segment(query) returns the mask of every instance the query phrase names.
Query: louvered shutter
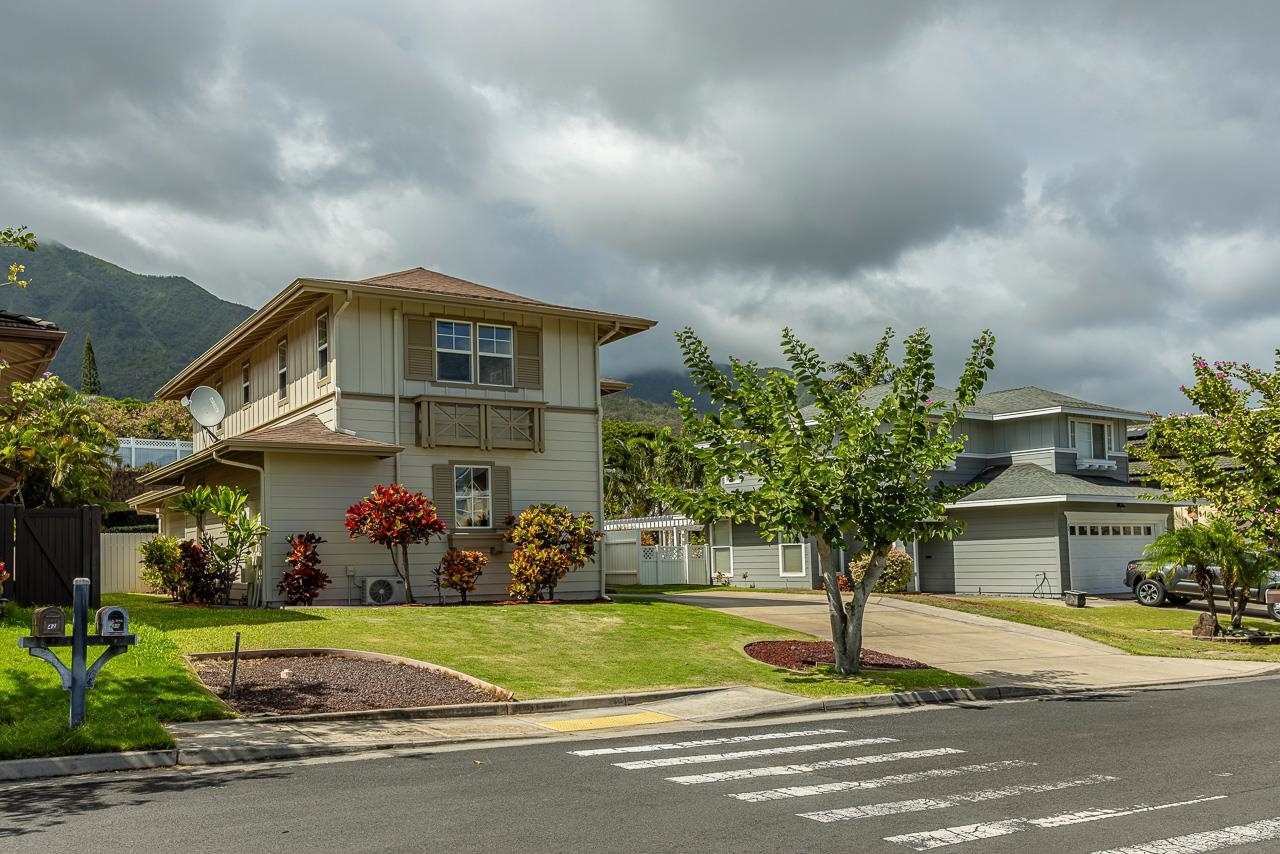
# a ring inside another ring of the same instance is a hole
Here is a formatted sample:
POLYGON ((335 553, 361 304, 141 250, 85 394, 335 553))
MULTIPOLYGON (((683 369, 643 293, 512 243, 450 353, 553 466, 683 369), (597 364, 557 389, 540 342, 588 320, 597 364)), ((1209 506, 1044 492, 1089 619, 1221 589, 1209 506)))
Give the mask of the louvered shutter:
POLYGON ((451 533, 454 526, 454 485, 453 466, 446 464, 437 464, 432 466, 432 474, 433 490, 432 499, 435 504, 438 518, 445 524, 447 531, 451 533))
POLYGON ((492 496, 493 506, 493 517, 495 529, 505 523, 506 518, 512 514, 512 491, 511 468, 507 466, 494 466, 493 471, 493 492, 492 496))
POLYGON ((405 320, 405 379, 414 380, 435 381, 434 349, 434 326, 431 318, 408 316, 405 320))
POLYGON ((543 385, 542 370, 542 337, 540 329, 528 328, 518 328, 515 333, 515 387, 540 389, 543 385))

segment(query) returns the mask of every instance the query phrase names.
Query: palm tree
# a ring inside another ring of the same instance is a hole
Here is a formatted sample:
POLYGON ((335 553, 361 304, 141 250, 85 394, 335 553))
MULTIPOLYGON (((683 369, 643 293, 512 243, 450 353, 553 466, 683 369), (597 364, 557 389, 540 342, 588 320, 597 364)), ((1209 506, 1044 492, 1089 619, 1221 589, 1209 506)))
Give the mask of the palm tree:
POLYGON ((669 512, 668 504, 656 498, 653 488, 655 484, 695 489, 701 482, 701 466, 684 442, 668 428, 661 428, 652 438, 640 436, 616 440, 605 452, 609 463, 605 472, 605 499, 607 515, 618 517, 643 517, 669 512))
MULTIPOLYGON (((1169 530, 1154 539, 1144 551, 1143 562, 1149 573, 1158 572, 1164 565, 1171 564, 1189 567, 1207 605, 1215 626, 1214 635, 1221 634, 1213 586, 1214 580, 1213 567, 1221 567, 1225 564, 1239 566, 1239 561, 1234 557, 1239 546, 1239 538, 1225 521, 1217 520, 1208 524, 1197 524, 1169 530)), ((1248 594, 1245 590, 1245 602, 1248 594)))

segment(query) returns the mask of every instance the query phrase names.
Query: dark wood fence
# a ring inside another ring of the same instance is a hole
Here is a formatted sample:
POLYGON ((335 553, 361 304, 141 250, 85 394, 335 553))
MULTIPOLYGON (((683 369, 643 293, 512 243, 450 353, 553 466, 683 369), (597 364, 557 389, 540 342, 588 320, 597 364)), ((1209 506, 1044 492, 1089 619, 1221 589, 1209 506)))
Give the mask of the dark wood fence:
POLYGON ((72 605, 73 579, 82 577, 91 579, 90 605, 94 608, 100 607, 101 589, 101 506, 92 506, 75 509, 50 509, 30 510, 14 505, 0 505, 0 555, 13 577, 7 585, 6 595, 23 605, 72 605))

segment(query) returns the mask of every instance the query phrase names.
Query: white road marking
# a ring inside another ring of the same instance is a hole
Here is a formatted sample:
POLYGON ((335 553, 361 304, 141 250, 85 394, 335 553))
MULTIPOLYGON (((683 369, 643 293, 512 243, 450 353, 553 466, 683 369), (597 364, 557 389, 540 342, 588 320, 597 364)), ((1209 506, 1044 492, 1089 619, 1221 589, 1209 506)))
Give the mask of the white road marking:
POLYGON ((728 761, 766 756, 865 746, 886 743, 882 738, 863 738, 813 744, 789 745, 779 747, 723 753, 701 754, 613 763, 617 767, 633 770, 668 767, 691 764, 728 761))
POLYGON ((1017 818, 1001 821, 958 826, 931 831, 886 837, 885 841, 906 845, 917 851, 923 851, 973 841, 1008 835, 1034 828, 1054 828, 1166 809, 1223 799, 1227 795, 1218 795, 1180 802, 1155 805, 1139 804, 1126 809, 1114 809, 1098 808, 1034 819, 1017 818))
POLYGON ((801 817, 825 823, 869 817, 891 815, 948 808, 963 803, 976 803, 1028 794, 1048 792, 1115 781, 1119 778, 1105 775, 1092 775, 1081 778, 1044 784, 1024 785, 1015 785, 956 794, 938 798, 924 798, 797 814, 801 817))
POLYGON ((1157 840, 1137 845, 1094 852, 1094 854, 1202 854, 1247 844, 1280 839, 1280 818, 1274 818, 1212 831, 1202 832, 1157 840))
MULTIPOLYGON (((909 784, 932 779, 948 778, 1032 766, 1037 764, 1020 760, 1003 760, 1001 761, 948 768, 932 769, 854 781, 841 781, 814 785, 789 787, 767 790, 730 794, 729 797, 748 802, 759 802, 859 790, 868 790, 885 787, 909 784)), ((677 780, 682 778, 667 778, 677 780)))
POLYGON ((669 781, 686 785, 808 773, 819 770, 841 768, 947 755, 961 754, 966 751, 952 748, 935 748, 931 749, 871 755, 810 763, 755 768, 687 775, 665 778, 669 781))
MULTIPOLYGON (((769 740, 843 733, 847 730, 828 728, 787 732, 704 739, 700 740, 670 743, 639 745, 569 751, 570 755, 586 757, 591 756, 648 752, 655 751, 678 750, 713 746, 724 744, 735 744, 769 740)), ((894 742, 898 739, 882 738, 881 743, 894 742)))

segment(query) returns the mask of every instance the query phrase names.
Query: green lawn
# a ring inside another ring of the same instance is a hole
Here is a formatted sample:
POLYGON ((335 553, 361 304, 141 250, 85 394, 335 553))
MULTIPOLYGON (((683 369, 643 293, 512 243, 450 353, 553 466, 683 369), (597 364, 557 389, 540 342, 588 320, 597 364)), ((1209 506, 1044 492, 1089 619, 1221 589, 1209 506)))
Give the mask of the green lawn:
MULTIPOLYGON (((1151 608, 1128 602, 1110 606, 1092 606, 1081 609, 1067 608, 1060 605, 1010 598, 970 598, 943 596, 911 596, 910 601, 1067 632, 1121 649, 1132 654, 1193 658, 1280 661, 1280 645, 1251 645, 1206 642, 1192 639, 1189 634, 1201 611, 1171 607, 1151 608)), ((1280 631, 1280 623, 1271 620, 1246 617, 1242 624, 1247 628, 1271 632, 1280 631)), ((1220 613, 1220 621, 1226 626, 1225 607, 1220 613)))
POLYGON ((67 732, 67 700, 51 667, 16 648, 16 639, 29 627, 29 612, 13 608, 0 629, 0 758, 164 746, 171 743, 158 722, 223 717, 222 706, 184 669, 181 654, 231 650, 236 630, 242 633, 242 648, 343 647, 396 654, 445 665, 510 689, 521 699, 741 684, 752 685, 813 697, 879 693, 977 684, 966 678, 940 670, 870 671, 859 677, 839 677, 829 672, 798 674, 768 666, 747 657, 741 647, 753 640, 801 638, 808 636, 763 624, 672 602, 639 600, 587 605, 419 608, 323 608, 280 610, 209 609, 173 606, 158 597, 125 595, 104 598, 128 608, 141 640, 138 648, 108 663, 89 698, 88 725, 76 735, 67 732))

